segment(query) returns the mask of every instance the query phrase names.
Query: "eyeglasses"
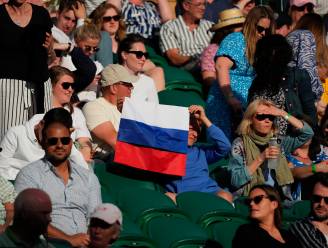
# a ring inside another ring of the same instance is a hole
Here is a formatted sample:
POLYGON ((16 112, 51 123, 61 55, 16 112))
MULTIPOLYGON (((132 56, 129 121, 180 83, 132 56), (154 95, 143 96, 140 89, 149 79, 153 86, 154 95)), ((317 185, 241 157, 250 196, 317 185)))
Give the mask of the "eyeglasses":
POLYGON ((136 57, 137 59, 141 59, 144 55, 145 59, 148 59, 149 55, 148 52, 136 51, 127 51, 127 53, 131 53, 137 56, 136 57))
POLYGON ((264 198, 268 199, 272 198, 269 196, 263 195, 259 195, 252 198, 249 198, 245 199, 245 204, 248 206, 250 206, 253 201, 256 205, 260 204, 260 203, 264 198))
POLYGON ((90 51, 97 52, 99 51, 99 47, 85 46, 84 46, 83 50, 86 52, 92 52, 90 51))
POLYGON ((313 203, 319 203, 323 200, 321 199, 324 199, 325 204, 328 205, 328 197, 326 197, 318 195, 313 195, 312 198, 313 203))
POLYGON ((261 33, 265 32, 265 35, 269 34, 270 30, 270 28, 265 28, 259 25, 257 25, 256 28, 258 33, 263 34, 261 33))
POLYGON ((48 138, 47 140, 47 144, 51 146, 57 145, 59 140, 60 140, 61 144, 64 145, 68 145, 71 141, 71 137, 59 137, 61 138, 55 137, 51 137, 53 138, 48 138))
POLYGON ((67 90, 71 87, 74 91, 75 87, 75 83, 65 82, 64 81, 61 85, 63 89, 67 90))
POLYGON ((105 16, 101 19, 103 19, 103 22, 111 22, 112 20, 116 21, 116 22, 120 20, 120 15, 115 15, 113 16, 105 16))
POLYGON ((306 8, 308 12, 313 12, 314 6, 312 3, 308 3, 302 6, 297 6, 293 5, 292 7, 292 11, 294 10, 300 12, 304 12, 306 8))
POLYGON ((255 117, 257 120, 262 121, 266 119, 268 119, 272 122, 274 121, 276 117, 274 115, 266 114, 256 114, 255 117))
POLYGON ((121 82, 120 82, 116 83, 116 84, 124 86, 132 90, 134 87, 131 83, 121 82))

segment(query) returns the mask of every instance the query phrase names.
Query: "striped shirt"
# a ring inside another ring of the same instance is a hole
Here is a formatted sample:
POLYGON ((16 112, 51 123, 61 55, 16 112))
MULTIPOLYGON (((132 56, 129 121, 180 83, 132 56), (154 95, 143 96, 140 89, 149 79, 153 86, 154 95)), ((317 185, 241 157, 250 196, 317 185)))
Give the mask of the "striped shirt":
POLYGON ((70 175, 67 184, 65 185, 61 177, 58 176, 54 167, 49 161, 43 158, 28 165, 21 170, 16 179, 15 184, 15 189, 19 192, 27 188, 36 188, 44 190, 50 196, 52 204, 52 211, 51 216, 52 220, 51 224, 65 233, 69 235, 80 233, 87 233, 87 228, 88 220, 95 207, 101 203, 100 186, 98 179, 94 174, 71 161, 70 164, 70 175))
POLYGON ((299 244, 300 242, 302 248, 328 248, 327 240, 322 232, 313 225, 311 221, 311 216, 310 218, 306 218, 302 220, 298 221, 294 223, 290 226, 290 230, 293 234, 299 241, 299 244))
POLYGON ((126 30, 127 34, 133 33, 135 34, 139 34, 145 38, 149 38, 157 34, 158 34, 161 24, 161 18, 155 4, 146 0, 143 5, 136 5, 132 3, 127 0, 122 0, 122 13, 126 26, 126 30))
POLYGON ((213 23, 202 18, 197 28, 192 31, 190 31, 188 26, 185 23, 181 15, 174 20, 170 21, 166 23, 161 27, 160 34, 160 48, 163 53, 171 49, 178 48, 181 55, 188 56, 200 56, 204 49, 208 46, 213 35, 209 30, 213 23))

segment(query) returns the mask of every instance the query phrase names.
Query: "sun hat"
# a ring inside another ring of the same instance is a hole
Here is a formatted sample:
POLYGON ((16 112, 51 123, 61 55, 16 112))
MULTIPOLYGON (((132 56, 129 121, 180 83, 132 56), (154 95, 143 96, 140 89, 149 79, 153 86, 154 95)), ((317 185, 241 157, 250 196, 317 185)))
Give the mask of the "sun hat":
POLYGON ((211 28, 210 31, 212 31, 212 32, 225 27, 237 24, 241 24, 244 23, 245 19, 245 18, 241 11, 237 8, 232 8, 220 12, 218 16, 218 23, 214 24, 211 28))
POLYGON ((101 79, 100 81, 101 87, 104 87, 112 85, 119 82, 122 82, 134 84, 138 79, 138 77, 131 74, 124 66, 117 64, 110 64, 103 69, 101 73, 101 79))
POLYGON ((295 6, 300 7, 305 5, 309 3, 314 4, 312 5, 316 6, 316 1, 314 0, 290 0, 290 6, 295 6))

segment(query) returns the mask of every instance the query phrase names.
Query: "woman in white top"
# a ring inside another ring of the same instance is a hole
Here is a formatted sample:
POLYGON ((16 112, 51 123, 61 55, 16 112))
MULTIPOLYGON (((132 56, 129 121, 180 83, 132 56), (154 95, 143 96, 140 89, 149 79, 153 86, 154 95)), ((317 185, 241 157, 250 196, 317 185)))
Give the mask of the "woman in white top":
POLYGON ((130 34, 119 44, 118 53, 118 62, 126 68, 133 74, 139 76, 139 80, 135 83, 133 92, 132 90, 131 98, 135 98, 135 99, 158 103, 158 97, 155 83, 153 79, 143 73, 143 68, 146 61, 148 57, 144 43, 144 38, 139 35, 134 34, 130 34))

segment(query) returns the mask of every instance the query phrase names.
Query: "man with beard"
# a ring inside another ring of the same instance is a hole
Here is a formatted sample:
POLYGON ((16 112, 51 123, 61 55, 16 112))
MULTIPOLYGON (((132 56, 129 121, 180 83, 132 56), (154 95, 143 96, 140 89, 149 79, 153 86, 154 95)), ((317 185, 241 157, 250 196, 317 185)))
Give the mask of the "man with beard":
POLYGON ((0 237, 0 247, 29 247, 40 248, 53 247, 48 245, 44 240, 40 239, 40 235, 45 235, 47 231, 48 224, 52 221, 50 216, 52 209, 51 201, 48 195, 43 191, 38 189, 34 189, 30 188, 23 191, 18 195, 16 199, 14 204, 15 212, 13 221, 13 225, 8 228, 0 237))
POLYGON ((317 173, 312 194, 311 208, 311 212, 310 216, 302 220, 296 222, 291 225, 290 230, 298 239, 301 244, 302 248, 328 248, 328 173, 317 173))
POLYGON ((96 207, 101 203, 100 188, 99 181, 93 173, 68 160, 73 143, 70 135, 72 131, 72 118, 68 111, 62 108, 56 108, 47 112, 44 118, 44 126, 42 130, 42 147, 45 151, 45 157, 32 163, 23 168, 18 175, 15 182, 15 187, 18 193, 27 188, 36 188, 44 190, 51 198, 53 210, 51 216, 52 220, 47 229, 47 235, 51 238, 62 239, 67 241, 74 247, 88 246, 90 239, 87 233, 87 220, 96 207), (63 119, 54 118, 50 115, 59 115, 63 119))

